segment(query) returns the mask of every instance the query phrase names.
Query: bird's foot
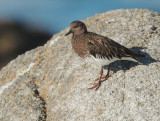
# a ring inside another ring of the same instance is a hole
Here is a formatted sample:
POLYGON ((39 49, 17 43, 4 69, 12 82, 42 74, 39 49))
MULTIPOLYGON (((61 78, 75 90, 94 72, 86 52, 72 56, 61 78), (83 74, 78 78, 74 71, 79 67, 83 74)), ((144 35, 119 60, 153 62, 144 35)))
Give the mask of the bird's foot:
POLYGON ((102 82, 107 80, 109 77, 110 66, 109 64, 108 69, 107 75, 103 75, 103 68, 101 68, 99 79, 98 77, 95 81, 99 81, 96 83, 94 83, 94 86, 88 89, 92 89, 97 88, 94 90, 98 90, 98 89, 101 85, 102 82))
POLYGON ((100 87, 102 82, 107 80, 109 77, 109 75, 106 76, 107 75, 105 75, 100 78, 98 78, 94 81, 99 81, 96 83, 94 83, 94 86, 88 89, 94 89, 95 87, 95 90, 98 90, 99 86, 100 87))
POLYGON ((98 81, 105 78, 107 76, 103 74, 101 78, 100 80, 100 78, 100 77, 94 80, 96 81, 94 82, 98 81))
POLYGON ((97 88, 94 90, 98 90, 99 86, 100 88, 101 82, 101 81, 96 82, 98 83, 94 83, 94 86, 88 89, 92 89, 97 88))

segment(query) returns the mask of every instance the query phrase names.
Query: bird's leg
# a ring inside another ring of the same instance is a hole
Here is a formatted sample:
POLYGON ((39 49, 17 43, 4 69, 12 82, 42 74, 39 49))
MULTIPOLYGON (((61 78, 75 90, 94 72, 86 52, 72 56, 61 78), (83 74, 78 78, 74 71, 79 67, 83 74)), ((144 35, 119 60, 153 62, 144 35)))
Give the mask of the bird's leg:
POLYGON ((88 89, 92 89, 96 88, 97 91, 98 89, 101 85, 101 82, 106 81, 109 77, 110 66, 109 64, 108 69, 107 75, 103 76, 103 66, 101 69, 99 78, 95 79, 99 81, 98 82, 94 84, 94 86, 88 89), (105 80, 102 80, 103 79, 105 80))
POLYGON ((101 69, 99 78, 95 80, 98 80, 98 82, 94 84, 94 86, 88 89, 92 89, 96 88, 96 90, 100 87, 101 83, 101 81, 103 73, 103 66, 101 69))
POLYGON ((109 77, 110 67, 112 66, 108 65, 108 70, 107 75, 106 75, 103 77, 101 77, 105 79, 104 80, 100 82, 106 81, 109 77))
POLYGON ((99 74, 100 75, 96 80, 95 78, 95 82, 100 80, 100 76, 101 78, 101 79, 107 76, 103 74, 103 68, 101 68, 101 70, 99 74))

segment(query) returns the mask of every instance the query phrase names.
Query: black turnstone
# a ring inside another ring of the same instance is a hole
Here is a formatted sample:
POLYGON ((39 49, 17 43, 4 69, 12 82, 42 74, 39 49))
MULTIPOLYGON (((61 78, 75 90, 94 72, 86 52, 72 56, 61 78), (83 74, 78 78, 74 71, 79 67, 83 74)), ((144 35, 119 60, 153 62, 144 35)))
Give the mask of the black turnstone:
POLYGON ((101 68, 100 74, 99 78, 96 79, 97 83, 95 83, 93 87, 92 87, 88 89, 92 89, 96 88, 96 90, 100 87, 101 83, 109 78, 110 64, 111 63, 118 60, 127 60, 131 61, 138 62, 135 58, 136 57, 145 57, 144 55, 140 54, 129 49, 114 41, 113 40, 106 37, 92 32, 88 32, 87 29, 86 25, 82 22, 80 21, 73 21, 70 26, 71 27, 70 31, 66 34, 66 36, 72 33, 73 34, 71 42, 72 42, 72 47, 75 53, 77 53, 80 57, 85 58, 92 58, 101 68), (103 69, 104 65, 108 65, 108 70, 107 75, 103 75, 103 69))

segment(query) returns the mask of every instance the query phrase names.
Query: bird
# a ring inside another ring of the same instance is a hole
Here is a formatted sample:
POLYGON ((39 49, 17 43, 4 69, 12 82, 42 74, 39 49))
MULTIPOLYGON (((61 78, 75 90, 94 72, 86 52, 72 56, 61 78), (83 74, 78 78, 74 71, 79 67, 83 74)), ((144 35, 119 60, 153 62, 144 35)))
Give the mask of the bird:
POLYGON ((145 57, 145 55, 135 52, 124 46, 107 37, 91 32, 88 31, 86 25, 81 21, 73 21, 70 25, 70 30, 64 35, 67 36, 70 34, 72 34, 71 45, 72 43, 72 48, 77 55, 84 59, 88 59, 88 58, 92 60, 97 64, 98 64, 101 70, 100 71, 99 77, 96 79, 95 80, 94 86, 88 89, 93 89, 98 90, 98 89, 101 85, 102 82, 108 80, 108 79, 110 76, 109 74, 111 66, 111 63, 116 61, 119 60, 127 60, 135 62, 140 62, 135 59, 138 57, 145 57), (105 65, 108 65, 108 71, 106 75, 103 74, 103 70, 105 65))

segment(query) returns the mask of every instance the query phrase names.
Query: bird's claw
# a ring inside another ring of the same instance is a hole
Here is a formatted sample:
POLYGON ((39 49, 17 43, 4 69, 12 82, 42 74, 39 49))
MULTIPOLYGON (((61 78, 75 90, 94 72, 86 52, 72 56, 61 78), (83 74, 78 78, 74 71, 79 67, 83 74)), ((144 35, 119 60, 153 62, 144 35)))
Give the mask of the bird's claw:
POLYGON ((99 86, 100 88, 101 82, 101 81, 96 82, 98 83, 94 83, 94 86, 88 89, 94 89, 95 87, 95 90, 98 90, 99 86))

